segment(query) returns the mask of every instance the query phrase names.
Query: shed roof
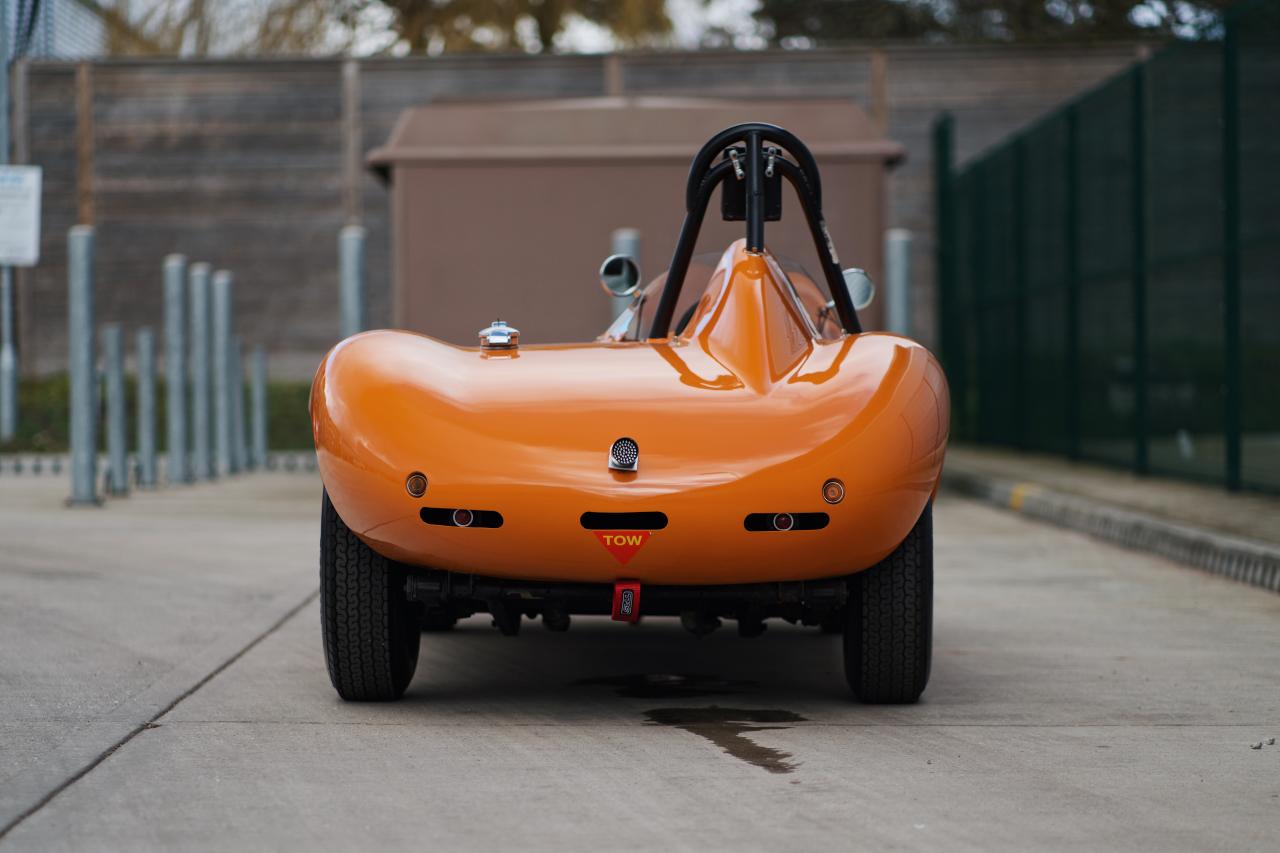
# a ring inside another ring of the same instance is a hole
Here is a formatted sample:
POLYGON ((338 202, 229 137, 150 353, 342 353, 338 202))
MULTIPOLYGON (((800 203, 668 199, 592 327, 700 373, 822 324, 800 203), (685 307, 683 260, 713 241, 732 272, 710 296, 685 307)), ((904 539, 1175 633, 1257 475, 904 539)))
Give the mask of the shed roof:
POLYGON ((368 153, 367 164, 385 178, 395 164, 431 162, 585 160, 635 159, 649 161, 688 160, 712 134, 739 122, 762 121, 779 125, 798 135, 821 160, 876 160, 892 165, 903 157, 903 146, 885 139, 865 112, 854 101, 837 99, 789 100, 610 97, 503 102, 438 103, 405 109, 386 144, 368 153))

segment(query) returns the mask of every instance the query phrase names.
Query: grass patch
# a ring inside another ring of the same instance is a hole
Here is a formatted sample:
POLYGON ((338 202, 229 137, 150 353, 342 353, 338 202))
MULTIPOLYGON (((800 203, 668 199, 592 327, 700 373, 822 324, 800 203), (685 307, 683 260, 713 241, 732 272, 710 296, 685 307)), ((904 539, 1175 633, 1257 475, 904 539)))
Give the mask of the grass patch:
MULTIPOLYGON (((19 383, 19 405, 17 431, 14 441, 0 442, 0 452, 66 452, 68 448, 69 422, 69 378, 64 374, 24 380, 19 383)), ((307 409, 310 383, 305 381, 269 381, 268 385, 267 408, 268 449, 273 450, 305 450, 313 447, 309 414, 307 409)), ((157 382, 156 434, 158 452, 167 450, 166 383, 161 378, 157 382)), ((136 448, 137 406, 137 387, 134 377, 126 377, 126 414, 130 449, 136 448)), ((99 448, 105 450, 105 390, 99 393, 99 448)), ((244 406, 247 429, 251 415, 251 400, 247 385, 244 406)))

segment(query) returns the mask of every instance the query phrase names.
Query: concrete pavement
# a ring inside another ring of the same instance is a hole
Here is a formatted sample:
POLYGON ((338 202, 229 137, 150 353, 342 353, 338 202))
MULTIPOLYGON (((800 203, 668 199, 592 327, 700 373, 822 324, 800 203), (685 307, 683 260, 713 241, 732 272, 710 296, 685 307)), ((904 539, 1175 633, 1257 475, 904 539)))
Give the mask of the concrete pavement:
POLYGON ((210 675, 312 594, 319 488, 314 476, 262 475, 216 485, 142 492, 99 508, 64 509, 65 477, 17 477, 0 480, 0 829, 9 824, 210 675))
POLYGON ((1209 486, 1136 476, 1128 472, 1043 456, 996 449, 963 446, 949 449, 942 484, 949 492, 974 498, 1051 524, 1092 535, 1120 546, 1166 558, 1274 592, 1280 592, 1280 549, 1276 521, 1280 516, 1280 499, 1272 495, 1232 493, 1209 486))
POLYGON ((739 639, 730 628, 699 641, 662 619, 634 627, 580 618, 568 634, 551 634, 529 622, 519 638, 503 638, 478 616, 448 634, 425 634, 417 677, 404 702, 380 706, 343 704, 327 685, 314 603, 318 483, 299 475, 258 475, 230 483, 138 496, 100 511, 63 511, 0 491, 0 714, 0 806, 43 789, 30 813, 0 839, 0 850, 389 848, 446 849, 851 849, 1274 849, 1280 842, 1280 746, 1249 747, 1280 733, 1280 597, 944 495, 936 508, 937 588, 933 678, 921 705, 896 709, 852 704, 841 679, 838 639, 776 623, 758 640, 739 639))
POLYGON ((1211 482, 1200 483, 1159 476, 1140 476, 1120 467, 1070 460, 1064 457, 988 446, 952 445, 947 449, 946 472, 1031 486, 1075 497, 1100 505, 1117 507, 1175 524, 1273 545, 1280 546, 1280 496, 1252 491, 1230 492, 1211 482))

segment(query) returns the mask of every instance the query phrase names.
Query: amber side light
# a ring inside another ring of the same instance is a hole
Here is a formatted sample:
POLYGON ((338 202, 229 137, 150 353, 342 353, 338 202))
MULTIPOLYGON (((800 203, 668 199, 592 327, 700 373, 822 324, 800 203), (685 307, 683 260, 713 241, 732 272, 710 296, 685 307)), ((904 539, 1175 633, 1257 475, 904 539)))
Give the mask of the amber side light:
POLYGON ((415 498, 419 498, 424 495, 428 485, 427 479, 425 475, 419 472, 413 472, 407 477, 405 485, 407 491, 409 495, 415 498))

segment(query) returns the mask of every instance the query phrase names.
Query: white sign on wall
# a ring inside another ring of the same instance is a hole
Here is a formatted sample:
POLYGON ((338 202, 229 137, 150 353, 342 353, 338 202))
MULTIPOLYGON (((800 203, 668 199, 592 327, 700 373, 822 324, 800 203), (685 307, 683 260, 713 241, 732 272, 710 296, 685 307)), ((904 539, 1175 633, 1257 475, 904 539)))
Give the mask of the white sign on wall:
POLYGON ((0 266, 33 266, 38 262, 39 248, 41 177, 41 168, 36 166, 0 166, 0 266))

